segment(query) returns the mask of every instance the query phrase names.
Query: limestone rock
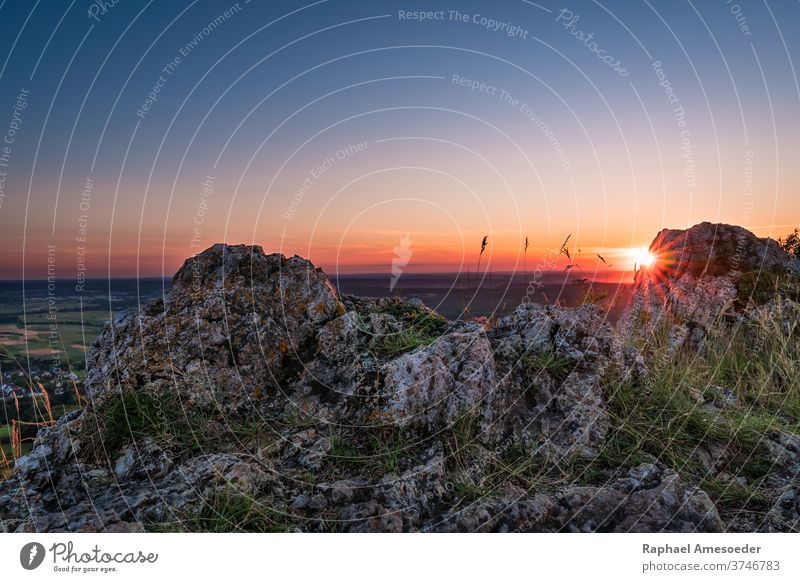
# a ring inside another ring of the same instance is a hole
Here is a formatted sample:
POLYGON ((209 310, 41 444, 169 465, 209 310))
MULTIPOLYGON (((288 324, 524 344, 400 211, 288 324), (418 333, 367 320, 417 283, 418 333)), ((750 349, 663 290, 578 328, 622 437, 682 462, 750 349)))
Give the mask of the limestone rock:
POLYGON ((493 391, 495 379, 494 362, 490 343, 482 332, 457 332, 441 336, 431 345, 403 355, 385 365, 381 370, 382 392, 386 402, 384 410, 397 423, 404 426, 415 426, 429 431, 450 424, 462 414, 478 410, 493 391))
POLYGON ((789 273, 793 276, 797 274, 798 266, 775 240, 757 237, 746 229, 736 226, 704 222, 687 229, 664 229, 655 238, 648 249, 657 258, 651 267, 641 267, 636 276, 637 290, 632 312, 622 319, 623 325, 631 325, 631 317, 638 318, 646 312, 651 320, 657 320, 665 311, 685 321, 695 321, 706 326, 713 322, 726 310, 740 309, 750 302, 763 303, 773 296, 776 277, 789 273))

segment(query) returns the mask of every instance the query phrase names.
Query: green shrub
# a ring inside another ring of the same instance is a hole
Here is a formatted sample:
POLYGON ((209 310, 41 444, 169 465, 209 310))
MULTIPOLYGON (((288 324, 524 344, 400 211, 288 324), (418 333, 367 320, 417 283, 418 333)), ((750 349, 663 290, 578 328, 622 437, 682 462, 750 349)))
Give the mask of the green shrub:
POLYGON ((778 239, 778 243, 784 251, 796 257, 800 257, 800 229, 796 228, 784 239, 778 239))
POLYGON ((406 327, 419 336, 435 336, 441 334, 447 326, 447 320, 442 316, 432 311, 429 311, 420 306, 398 299, 392 299, 380 309, 380 312, 392 315, 406 327))
POLYGON ((397 332, 398 333, 376 336, 373 342, 373 349, 378 353, 393 357, 421 346, 429 345, 434 341, 435 337, 426 336, 410 331, 397 332))

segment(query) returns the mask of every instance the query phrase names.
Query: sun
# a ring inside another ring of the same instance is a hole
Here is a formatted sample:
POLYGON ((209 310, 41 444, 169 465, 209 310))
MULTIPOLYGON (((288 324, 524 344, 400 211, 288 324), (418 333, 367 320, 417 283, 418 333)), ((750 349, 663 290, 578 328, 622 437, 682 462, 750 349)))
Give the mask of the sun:
POLYGON ((647 247, 640 247, 636 248, 631 248, 629 252, 630 256, 638 267, 651 267, 655 262, 656 258, 649 250, 647 247))

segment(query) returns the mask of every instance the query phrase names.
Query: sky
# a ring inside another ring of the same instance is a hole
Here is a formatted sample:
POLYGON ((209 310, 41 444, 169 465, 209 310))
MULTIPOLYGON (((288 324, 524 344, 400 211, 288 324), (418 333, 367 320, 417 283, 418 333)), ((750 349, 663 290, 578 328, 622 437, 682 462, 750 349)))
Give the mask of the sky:
POLYGON ((791 25, 800 21, 800 2, 683 0, 531 2, 520 0, 489 2, 442 1, 190 2, 55 0, 0 0, 0 278, 171 276, 184 260, 217 242, 259 244, 268 252, 303 255, 331 273, 388 272, 395 266, 410 272, 476 270, 482 236, 489 240, 479 268, 497 271, 557 268, 553 253, 570 234, 570 250, 587 270, 608 269, 595 256, 601 253, 614 270, 631 269, 636 249, 647 246, 661 228, 683 228, 704 221, 739 224, 763 236, 783 236, 800 221, 800 92, 795 65, 800 65, 800 39, 791 25))

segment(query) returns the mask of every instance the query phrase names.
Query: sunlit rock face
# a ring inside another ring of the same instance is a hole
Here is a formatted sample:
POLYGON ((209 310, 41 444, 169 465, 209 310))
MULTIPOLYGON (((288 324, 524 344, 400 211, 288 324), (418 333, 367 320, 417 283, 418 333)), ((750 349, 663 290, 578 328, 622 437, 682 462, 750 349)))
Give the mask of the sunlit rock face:
POLYGON ((639 270, 635 276, 637 291, 625 324, 630 324, 630 316, 643 316, 651 323, 666 314, 707 326, 725 312, 740 311, 752 303, 761 304, 769 301, 788 274, 798 273, 798 265, 773 239, 760 238, 742 227, 704 222, 687 229, 664 229, 655 238, 648 249, 656 258, 651 266, 639 270))

